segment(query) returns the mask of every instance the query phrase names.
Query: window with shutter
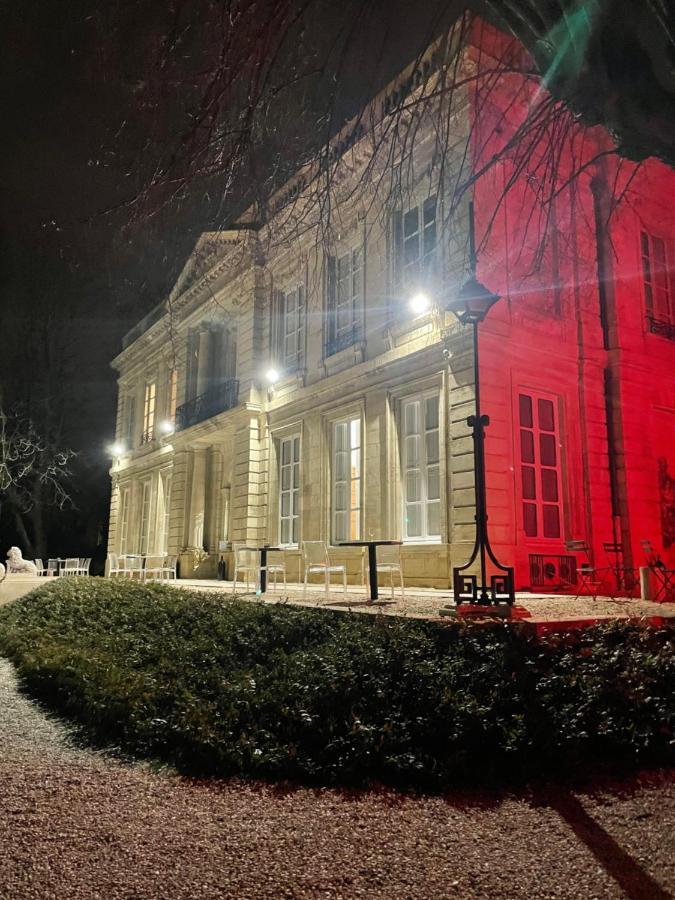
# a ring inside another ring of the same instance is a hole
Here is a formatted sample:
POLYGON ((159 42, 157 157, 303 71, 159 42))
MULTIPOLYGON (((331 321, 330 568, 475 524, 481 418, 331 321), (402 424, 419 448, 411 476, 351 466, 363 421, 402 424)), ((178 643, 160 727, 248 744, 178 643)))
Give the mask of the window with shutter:
POLYGON ((154 437, 155 407, 156 401, 156 383, 152 382, 145 385, 143 416, 143 430, 141 438, 141 443, 146 443, 152 441, 154 437))
POLYGON ((403 400, 401 404, 401 431, 400 435, 402 471, 403 517, 403 535, 405 540, 426 541, 440 540, 440 520, 441 498, 440 471, 439 393, 435 392, 403 400))
POLYGON ((168 376, 167 395, 167 404, 166 413, 168 421, 173 423, 175 419, 177 402, 177 369, 174 367, 170 369, 168 376))
POLYGON ((658 324, 675 326, 675 299, 673 295, 671 280, 668 264, 667 246, 665 240, 643 230, 640 235, 643 284, 647 316, 658 324))
POLYGON ((136 400, 135 395, 131 394, 126 397, 125 412, 125 438, 127 449, 133 449, 135 444, 136 400))
POLYGON ((523 527, 526 537, 560 539, 562 535, 562 509, 560 467, 560 434, 556 401, 553 397, 520 393, 519 398, 521 492, 523 527))

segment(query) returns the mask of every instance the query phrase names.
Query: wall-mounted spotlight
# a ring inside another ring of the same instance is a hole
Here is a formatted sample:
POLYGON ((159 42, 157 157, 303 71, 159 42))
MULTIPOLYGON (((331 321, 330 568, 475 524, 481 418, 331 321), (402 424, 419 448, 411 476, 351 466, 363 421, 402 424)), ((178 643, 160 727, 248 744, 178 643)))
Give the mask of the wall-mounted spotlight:
POLYGON ((164 420, 159 424, 159 429, 162 434, 172 434, 175 430, 175 426, 173 420, 164 420))
POLYGON ((431 307, 431 301, 428 295, 423 292, 418 292, 410 299, 409 304, 412 311, 415 315, 422 315, 428 312, 431 307))
POLYGON ((269 368, 265 374, 265 378, 269 386, 273 386, 279 381, 280 377, 280 373, 274 368, 269 368))
POLYGON ((124 443, 118 441, 113 443, 114 444, 109 445, 108 450, 112 457, 117 458, 121 456, 126 452, 126 448, 124 443))

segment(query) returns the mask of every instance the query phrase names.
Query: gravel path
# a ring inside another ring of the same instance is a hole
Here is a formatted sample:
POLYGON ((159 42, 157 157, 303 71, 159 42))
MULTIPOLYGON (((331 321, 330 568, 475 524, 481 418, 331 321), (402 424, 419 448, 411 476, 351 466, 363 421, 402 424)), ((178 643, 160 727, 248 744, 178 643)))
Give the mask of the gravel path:
POLYGON ((282 790, 233 782, 195 782, 114 761, 69 746, 65 729, 17 692, 12 666, 0 659, 0 899, 5 900, 195 900, 279 898, 385 898, 393 900, 431 900, 437 898, 638 898, 662 900, 675 885, 675 786, 663 776, 604 787, 590 795, 557 790, 546 795, 493 796, 470 794, 439 798, 404 797, 390 792, 349 792, 301 789, 282 790))

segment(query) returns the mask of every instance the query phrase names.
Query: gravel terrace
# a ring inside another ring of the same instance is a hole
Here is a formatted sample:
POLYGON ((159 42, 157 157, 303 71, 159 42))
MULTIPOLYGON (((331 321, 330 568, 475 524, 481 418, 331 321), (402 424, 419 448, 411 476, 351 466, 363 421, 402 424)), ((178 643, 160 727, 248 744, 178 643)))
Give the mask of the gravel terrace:
MULTIPOLYGON (((340 587, 332 585, 327 602, 325 591, 315 585, 309 586, 305 600, 301 585, 290 583, 285 590, 282 585, 265 593, 264 600, 269 603, 282 603, 350 610, 356 612, 391 615, 414 618, 439 619, 439 610, 453 602, 451 590, 408 588, 402 601, 399 590, 395 591, 393 600, 388 586, 380 586, 379 601, 369 602, 365 588, 349 585, 346 600, 340 587)), ((590 597, 555 594, 538 594, 519 592, 516 596, 516 605, 529 613, 528 621, 534 623, 596 619, 650 618, 667 619, 675 623, 675 602, 653 602, 635 598, 590 597)), ((184 589, 217 592, 227 596, 232 595, 232 583, 204 579, 178 580, 178 586, 184 589)), ((253 594, 241 593, 237 595, 252 600, 260 599, 253 594)))
POLYGON ((0 897, 5 900, 189 900, 281 898, 386 898, 411 900, 435 898, 667 898, 675 885, 675 786, 664 774, 596 787, 593 793, 559 789, 498 797, 477 793, 417 798, 387 791, 355 792, 274 787, 236 782, 197 782, 110 759, 69 745, 66 729, 18 692, 12 666, 0 659, 0 897))

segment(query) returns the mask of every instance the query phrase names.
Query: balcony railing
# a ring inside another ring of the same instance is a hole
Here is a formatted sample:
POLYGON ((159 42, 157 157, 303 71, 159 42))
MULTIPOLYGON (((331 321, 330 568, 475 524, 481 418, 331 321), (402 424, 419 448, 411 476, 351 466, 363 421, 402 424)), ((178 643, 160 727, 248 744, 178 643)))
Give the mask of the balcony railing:
POLYGON ((669 339, 675 341, 675 322, 672 322, 658 319, 651 316, 647 316, 648 323, 650 332, 669 339))
POLYGON ((238 398, 239 382, 235 379, 227 379, 226 381, 178 407, 176 411, 176 432, 206 420, 237 405, 238 398))
POLYGON ((355 324, 353 327, 337 335, 328 337, 325 342, 324 357, 327 358, 337 353, 361 342, 361 328, 355 324))

